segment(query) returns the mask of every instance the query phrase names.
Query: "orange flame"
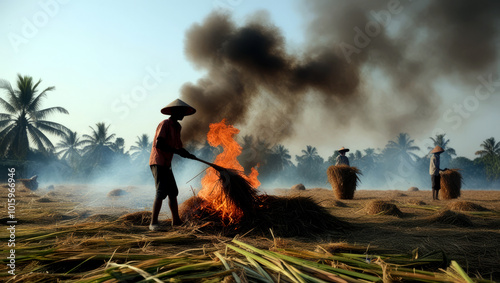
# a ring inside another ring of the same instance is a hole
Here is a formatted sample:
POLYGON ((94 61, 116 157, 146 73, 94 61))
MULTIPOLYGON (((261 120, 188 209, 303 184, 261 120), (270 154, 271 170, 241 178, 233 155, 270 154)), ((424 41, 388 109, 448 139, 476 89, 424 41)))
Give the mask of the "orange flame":
MULTIPOLYGON (((212 147, 222 146, 223 152, 218 155, 213 163, 228 169, 234 169, 242 172, 245 171, 236 158, 242 153, 242 147, 234 140, 234 136, 239 133, 238 129, 230 125, 226 125, 226 121, 224 118, 221 122, 210 125, 210 129, 207 135, 207 141, 212 147)), ((221 213, 222 219, 230 223, 239 221, 243 215, 242 211, 237 207, 226 199, 221 185, 219 181, 219 176, 216 170, 210 167, 206 170, 206 174, 201 181, 202 188, 198 194, 199 197, 205 200, 205 203, 209 205, 213 209, 221 213)), ((258 180, 258 171, 253 167, 249 176, 242 175, 250 184, 254 189, 261 185, 258 180)))

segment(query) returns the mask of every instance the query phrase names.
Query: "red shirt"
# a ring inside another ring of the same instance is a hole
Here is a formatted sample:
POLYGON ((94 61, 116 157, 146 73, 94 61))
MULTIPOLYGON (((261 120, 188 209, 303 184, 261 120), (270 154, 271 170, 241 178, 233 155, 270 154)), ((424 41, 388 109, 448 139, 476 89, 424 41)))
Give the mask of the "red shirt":
POLYGON ((149 165, 155 165, 170 166, 173 156, 173 152, 166 152, 156 148, 156 141, 158 137, 163 137, 168 145, 173 148, 178 149, 182 148, 182 142, 180 136, 181 126, 178 122, 174 120, 166 119, 161 122, 158 126, 153 140, 152 148, 149 161, 149 165))

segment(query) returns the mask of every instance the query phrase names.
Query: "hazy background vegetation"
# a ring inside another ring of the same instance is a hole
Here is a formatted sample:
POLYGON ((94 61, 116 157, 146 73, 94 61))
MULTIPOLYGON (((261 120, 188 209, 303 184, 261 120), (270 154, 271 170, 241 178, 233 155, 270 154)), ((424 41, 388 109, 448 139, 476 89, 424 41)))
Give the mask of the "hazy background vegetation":
MULTIPOLYGON (((19 75, 13 87, 8 81, 0 80, 0 151, 2 168, 15 167, 19 178, 27 178, 38 174, 40 183, 98 183, 120 185, 146 184, 153 182, 148 163, 153 133, 137 133, 136 140, 126 141, 108 130, 110 126, 101 121, 84 129, 69 129, 61 123, 53 122, 52 118, 59 120, 72 119, 67 110, 59 106, 44 107, 44 99, 56 88, 52 87, 41 89, 40 82, 29 76, 19 75)), ((420 156, 415 152, 429 151, 437 144, 446 150, 441 156, 441 168, 462 168, 465 189, 498 189, 500 173, 500 143, 493 137, 469 148, 476 156, 473 160, 456 154, 452 142, 444 133, 429 138, 434 146, 424 149, 417 146, 408 133, 401 133, 395 137, 388 137, 386 146, 380 149, 370 148, 360 149, 352 148, 348 155, 351 165, 359 168, 363 172, 360 189, 406 189, 412 185, 424 189, 430 189, 429 166, 429 155, 420 156)), ((326 159, 320 156, 311 136, 311 144, 304 144, 300 154, 292 156, 285 145, 272 143, 258 136, 245 135, 236 137, 243 149, 239 160, 247 172, 257 165, 260 179, 264 188, 287 187, 301 182, 307 186, 327 186, 326 169, 335 163, 338 148, 349 145, 332 145, 330 156, 326 159)), ((193 161, 175 157, 173 167, 180 187, 198 175, 206 166, 193 161)), ((198 143, 184 143, 187 149, 201 159, 212 161, 221 149, 198 143)), ((189 186, 198 187, 200 181, 193 181, 189 186)), ((0 178, 5 179, 8 174, 3 174, 0 178)))

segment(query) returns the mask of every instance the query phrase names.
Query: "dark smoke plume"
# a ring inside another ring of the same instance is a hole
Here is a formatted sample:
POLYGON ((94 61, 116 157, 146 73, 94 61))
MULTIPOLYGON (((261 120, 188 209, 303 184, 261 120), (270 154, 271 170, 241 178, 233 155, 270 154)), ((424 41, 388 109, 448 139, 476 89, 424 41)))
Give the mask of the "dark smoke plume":
POLYGON ((243 26, 236 25, 229 14, 213 12, 200 24, 194 24, 187 32, 185 42, 186 55, 197 68, 207 70, 207 75, 195 83, 186 83, 182 89, 182 98, 199 110, 194 117, 185 120, 184 140, 203 140, 210 124, 225 119, 231 123, 273 143, 293 136, 297 128, 307 126, 307 120, 300 119, 306 107, 314 107, 327 116, 319 119, 325 123, 315 127, 332 131, 354 124, 360 130, 382 133, 385 137, 406 131, 425 132, 432 128, 439 115, 440 99, 433 86, 437 79, 453 75, 471 81, 479 74, 497 66, 500 1, 435 1, 414 3, 410 1, 325 1, 306 1, 302 5, 304 12, 313 15, 307 29, 307 42, 299 54, 287 51, 286 40, 278 28, 258 15, 243 26), (386 88, 379 89, 377 80, 382 80, 386 88))

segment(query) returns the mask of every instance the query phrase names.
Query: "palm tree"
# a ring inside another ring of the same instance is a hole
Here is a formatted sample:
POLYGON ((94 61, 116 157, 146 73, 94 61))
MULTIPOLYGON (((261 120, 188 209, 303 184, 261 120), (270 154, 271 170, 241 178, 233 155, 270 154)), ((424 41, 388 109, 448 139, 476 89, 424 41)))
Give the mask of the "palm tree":
POLYGON ((452 148, 448 146, 450 140, 445 138, 445 135, 447 134, 439 134, 435 136, 437 137, 436 138, 430 137, 430 138, 433 142, 433 146, 429 146, 428 149, 430 151, 437 146, 439 146, 445 150, 442 155, 456 156, 456 154, 455 149, 452 148))
POLYGON ((475 152, 475 154, 480 156, 480 157, 500 155, 500 142, 496 142, 494 137, 490 137, 492 138, 486 139, 480 146, 484 149, 475 152))
POLYGON ((303 155, 299 156, 296 156, 296 159, 299 164, 310 168, 319 166, 317 165, 324 162, 323 161, 323 160, 319 155, 317 151, 316 147, 311 146, 307 145, 305 150, 302 150, 303 155))
POLYGON ((142 161, 148 159, 150 155, 152 146, 152 142, 149 141, 149 137, 146 133, 141 136, 137 136, 137 139, 136 144, 130 147, 130 151, 132 152, 131 156, 134 160, 138 160, 142 161))
POLYGON ((328 163, 331 165, 335 165, 336 163, 336 161, 337 157, 341 154, 336 150, 335 150, 332 156, 328 157, 328 163))
POLYGON ((320 157, 315 147, 307 145, 305 150, 300 151, 303 153, 301 156, 296 156, 298 174, 309 182, 313 182, 315 183, 320 182, 322 175, 327 169, 322 168, 324 162, 322 157, 320 157))
POLYGON ((365 151, 365 157, 374 157, 375 153, 375 149, 373 148, 367 148, 363 151, 365 151))
POLYGON ((123 155, 127 155, 129 153, 124 151, 125 149, 125 142, 123 138, 119 137, 115 139, 115 142, 113 142, 110 148, 116 153, 123 156, 123 155))
POLYGON ((361 157, 361 158, 358 162, 360 167, 363 168, 363 172, 367 172, 372 169, 375 165, 376 156, 375 149, 373 148, 366 148, 368 149, 364 149, 365 153, 365 155, 361 157))
POLYGON ((389 141, 386 147, 386 151, 389 155, 398 156, 408 161, 413 161, 412 157, 413 158, 418 159, 418 156, 412 151, 417 151, 421 149, 417 146, 413 145, 415 141, 411 139, 407 133, 401 133, 396 137, 396 141, 389 141))
POLYGON ((441 155, 442 164, 445 168, 446 167, 450 164, 451 161, 453 156, 457 156, 456 155, 455 149, 452 148, 448 146, 450 140, 445 138, 445 134, 439 134, 434 138, 430 137, 430 138, 433 142, 433 147, 429 146, 428 149, 430 151, 436 146, 440 146, 444 151, 441 155))
POLYGON ((115 134, 108 135, 109 126, 107 126, 102 122, 100 123, 96 123, 96 130, 90 126, 92 131, 91 135, 83 135, 84 140, 82 142, 85 146, 83 149, 88 165, 92 167, 103 165, 105 162, 109 162, 111 158, 113 152, 112 148, 114 143, 111 141, 115 136, 115 134))
POLYGON ((270 143, 264 140, 259 138, 256 143, 255 145, 255 149, 257 154, 256 159, 257 163, 262 165, 266 162, 267 158, 271 153, 272 152, 270 148, 271 147, 270 143))
POLYGON ((47 116, 56 112, 68 114, 67 110, 61 107, 52 107, 41 109, 43 100, 47 95, 48 92, 56 88, 52 86, 47 88, 39 93, 38 88, 42 80, 34 83, 32 77, 18 74, 17 81, 17 90, 13 89, 9 82, 0 79, 0 88, 6 90, 7 95, 7 99, 0 98, 0 104, 8 113, 0 113, 0 134, 3 138, 0 144, 0 152, 7 156, 22 160, 25 159, 30 147, 30 141, 33 142, 35 147, 41 152, 46 152, 54 149, 54 146, 45 133, 53 134, 58 136, 62 136, 70 130, 59 123, 46 120, 47 116))
POLYGON ((291 165, 291 154, 290 156, 289 151, 284 145, 280 144, 277 144, 272 148, 271 153, 276 161, 276 166, 278 171, 281 171, 291 165))
POLYGON ((55 154, 62 157, 60 159, 67 160, 69 164, 73 167, 75 167, 77 162, 81 156, 81 147, 84 143, 78 137, 77 132, 69 131, 69 133, 65 134, 62 140, 57 144, 55 148, 60 151, 55 154))
POLYGON ((362 155, 361 151, 357 150, 356 151, 354 154, 354 160, 358 160, 362 159, 363 155, 362 155))

